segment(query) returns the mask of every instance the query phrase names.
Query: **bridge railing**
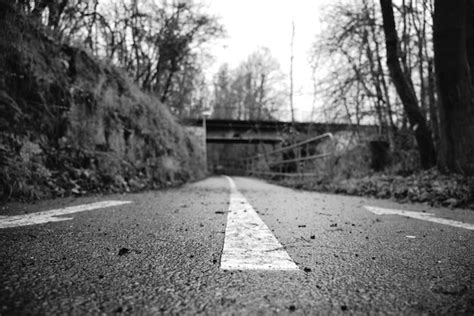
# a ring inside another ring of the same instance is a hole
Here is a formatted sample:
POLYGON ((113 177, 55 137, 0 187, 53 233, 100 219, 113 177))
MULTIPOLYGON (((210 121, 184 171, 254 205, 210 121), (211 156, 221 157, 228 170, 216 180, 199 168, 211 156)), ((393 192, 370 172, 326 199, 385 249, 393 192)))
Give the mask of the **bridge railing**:
POLYGON ((317 167, 317 162, 325 158, 332 156, 334 152, 322 152, 317 146, 324 140, 333 138, 332 133, 327 133, 275 150, 258 154, 254 156, 242 159, 232 166, 225 168, 231 173, 251 176, 282 177, 305 177, 318 176, 317 167))

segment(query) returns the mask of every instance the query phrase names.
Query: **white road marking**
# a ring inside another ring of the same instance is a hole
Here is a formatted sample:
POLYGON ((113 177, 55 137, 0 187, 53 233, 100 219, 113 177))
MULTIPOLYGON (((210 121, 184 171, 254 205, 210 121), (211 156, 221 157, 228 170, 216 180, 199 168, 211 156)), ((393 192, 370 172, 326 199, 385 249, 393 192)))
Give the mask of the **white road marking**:
POLYGON ((0 229, 3 228, 41 224, 50 222, 54 222, 70 220, 74 218, 68 217, 56 217, 60 216, 79 212, 115 206, 132 203, 131 201, 103 201, 94 203, 75 206, 58 209, 27 214, 22 215, 6 216, 0 216, 0 229))
POLYGON ((230 270, 298 270, 297 266, 270 230, 260 218, 255 211, 242 194, 238 191, 234 182, 231 178, 226 176, 231 188, 229 212, 227 222, 223 251, 221 259, 221 269, 230 270))
POLYGON ((401 210, 389 209, 377 207, 368 206, 364 206, 367 210, 375 214, 380 215, 397 215, 404 216, 426 221, 437 223, 470 230, 474 230, 474 224, 456 221, 448 219, 440 218, 435 217, 434 214, 409 211, 401 210))

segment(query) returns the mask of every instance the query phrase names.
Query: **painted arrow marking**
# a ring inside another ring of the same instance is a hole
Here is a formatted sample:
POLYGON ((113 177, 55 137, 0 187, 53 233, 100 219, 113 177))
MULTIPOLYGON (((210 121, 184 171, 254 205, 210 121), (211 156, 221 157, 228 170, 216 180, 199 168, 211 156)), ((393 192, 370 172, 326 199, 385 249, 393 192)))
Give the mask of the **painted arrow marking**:
POLYGON ((298 270, 297 266, 253 208, 247 201, 243 195, 238 191, 234 182, 231 178, 226 176, 231 188, 229 212, 227 222, 223 251, 221 259, 221 269, 230 270, 298 270))
POLYGON ((429 213, 425 213, 409 211, 401 210, 389 209, 377 207, 368 206, 364 206, 367 210, 375 214, 380 215, 399 215, 426 221, 437 223, 470 230, 474 230, 474 226, 473 224, 456 221, 442 218, 438 218, 433 215, 435 214, 429 213))
POLYGON ((132 203, 131 201, 103 201, 99 202, 69 207, 64 208, 21 215, 7 216, 0 216, 0 229, 5 228, 41 224, 50 222, 54 222, 70 220, 74 218, 68 217, 57 217, 74 213, 92 210, 121 205, 132 203))

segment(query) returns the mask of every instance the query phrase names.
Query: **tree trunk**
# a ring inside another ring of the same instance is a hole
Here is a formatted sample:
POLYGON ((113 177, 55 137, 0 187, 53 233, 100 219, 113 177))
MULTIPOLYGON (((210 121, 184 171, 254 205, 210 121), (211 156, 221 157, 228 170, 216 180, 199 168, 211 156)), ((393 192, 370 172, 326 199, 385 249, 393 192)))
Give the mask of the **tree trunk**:
POLYGON ((420 110, 415 92, 406 75, 402 70, 399 58, 398 43, 398 39, 396 30, 392 4, 392 0, 380 0, 382 10, 383 22, 383 27, 385 36, 387 56, 387 65, 398 94, 401 100, 410 125, 414 129, 420 155, 421 165, 425 170, 435 165, 436 161, 436 156, 431 134, 425 119, 420 110))
POLYGON ((467 22, 467 32, 466 45, 468 62, 470 71, 471 87, 473 87, 473 91, 472 89, 470 93, 474 93, 474 1, 470 0, 467 5, 467 18, 466 16, 467 22))
POLYGON ((173 71, 170 71, 168 75, 167 79, 163 88, 163 91, 160 100, 162 103, 166 103, 166 102, 168 98, 168 94, 170 90, 174 73, 173 71))
POLYGON ((440 120, 440 147, 439 166, 441 170, 457 172, 474 176, 474 114, 472 76, 470 65, 472 61, 474 32, 472 19, 474 15, 472 11, 474 6, 473 0, 460 0, 454 2, 435 0, 434 30, 435 68, 439 92, 440 120))
POLYGON ((430 120, 431 128, 433 136, 434 143, 436 148, 439 149, 440 139, 438 107, 437 108, 435 95, 436 91, 435 76, 433 69, 433 60, 431 57, 428 61, 428 103, 430 116, 430 120))
POLYGON ((264 104, 265 94, 265 86, 266 78, 265 74, 261 74, 260 80, 260 84, 258 92, 259 93, 258 108, 258 112, 257 119, 260 120, 264 120, 268 118, 266 117, 262 117, 262 114, 265 112, 263 111, 265 108, 264 104))
MULTIPOLYGON (((395 146, 394 133, 395 129, 395 125, 393 119, 393 114, 390 93, 389 93, 384 71, 382 64, 382 55, 380 51, 379 38, 377 35, 376 20, 374 19, 370 24, 370 28, 373 41, 375 45, 375 56, 377 64, 378 73, 380 77, 379 81, 383 90, 383 98, 386 104, 386 110, 385 115, 388 119, 388 123, 387 134, 390 146, 390 150, 394 152, 395 146)), ((366 2, 364 1, 365 8, 368 8, 366 2)), ((375 12, 372 11, 372 16, 375 16, 375 12)), ((375 11, 375 6, 371 9, 375 11)))
POLYGON ((290 47, 291 51, 290 62, 290 100, 291 120, 292 124, 296 123, 295 122, 294 111, 294 103, 293 88, 294 90, 293 73, 294 53, 294 46, 295 28, 295 24, 293 20, 292 23, 292 27, 291 42, 290 47))

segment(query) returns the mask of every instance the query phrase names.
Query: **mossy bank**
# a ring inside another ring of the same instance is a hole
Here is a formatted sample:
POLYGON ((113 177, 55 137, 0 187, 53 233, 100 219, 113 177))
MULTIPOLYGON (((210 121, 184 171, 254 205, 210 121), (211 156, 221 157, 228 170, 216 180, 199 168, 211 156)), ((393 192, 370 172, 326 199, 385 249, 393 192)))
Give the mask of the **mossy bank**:
POLYGON ((7 2, 0 1, 0 108, 0 194, 2 200, 35 199, 95 192, 118 192, 167 187, 203 177, 204 164, 202 142, 194 139, 183 128, 157 98, 142 91, 120 70, 106 62, 96 60, 83 50, 58 41, 55 37, 40 26, 26 19, 7 2))

